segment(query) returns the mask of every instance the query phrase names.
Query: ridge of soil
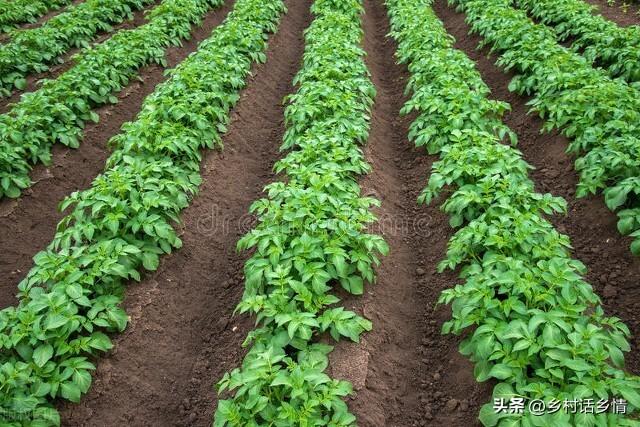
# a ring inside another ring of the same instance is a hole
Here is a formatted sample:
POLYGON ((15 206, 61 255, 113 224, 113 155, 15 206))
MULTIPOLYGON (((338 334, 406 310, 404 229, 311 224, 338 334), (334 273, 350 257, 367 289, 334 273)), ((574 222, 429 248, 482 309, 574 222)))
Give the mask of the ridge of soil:
MULTIPOLYGON (((24 277, 32 265, 32 257, 52 240, 57 224, 64 215, 56 208, 61 200, 72 192, 86 188, 103 169, 110 152, 107 146, 108 139, 120 132, 122 124, 135 118, 146 96, 152 93, 157 85, 166 80, 164 66, 152 65, 139 70, 140 79, 134 80, 117 95, 120 102, 113 105, 109 104, 94 110, 100 117, 99 123, 87 123, 79 149, 74 149, 55 143, 52 150, 52 162, 51 166, 36 165, 31 174, 34 185, 23 193, 19 199, 0 199, 0 235, 4 236, 0 241, 0 277, 4 278, 0 291, 0 309, 16 303, 17 285, 24 277)), ((212 30, 221 23, 233 6, 234 1, 229 0, 221 7, 208 13, 201 26, 194 29, 190 40, 184 42, 182 47, 172 47, 166 50, 167 68, 174 67, 197 49, 199 43, 210 36, 212 30)))
POLYGON ((132 319, 125 332, 114 339, 115 348, 99 361, 92 388, 79 404, 61 402, 62 424, 69 426, 96 426, 119 425, 152 426, 210 426, 217 401, 214 385, 224 373, 240 365, 244 352, 240 345, 253 325, 248 316, 231 317, 243 291, 243 265, 248 255, 236 253, 236 241, 249 230, 256 219, 247 213, 251 203, 261 197, 264 185, 274 180, 273 165, 280 155, 279 148, 284 132, 284 97, 293 91, 292 80, 300 65, 303 51, 303 30, 311 22, 310 1, 287 0, 288 13, 283 16, 278 33, 270 37, 266 64, 255 66, 250 81, 232 115, 228 133, 224 137, 225 150, 221 153, 210 150, 205 156, 202 168, 203 183, 199 194, 182 214, 181 237, 185 246, 173 254, 163 257, 159 270, 127 289, 124 306, 132 319))
POLYGON ((636 374, 640 373, 640 281, 640 260, 629 251, 630 238, 619 234, 616 225, 618 217, 605 206, 602 195, 577 199, 574 192, 579 178, 573 167, 574 158, 565 153, 568 143, 567 139, 556 132, 541 134, 542 122, 535 113, 528 114, 527 98, 508 91, 508 85, 514 74, 502 72, 495 64, 497 57, 488 53, 488 48, 476 50, 481 38, 476 35, 469 35, 469 26, 464 22, 465 16, 447 5, 444 0, 435 0, 434 9, 448 30, 457 40, 456 47, 462 50, 475 61, 484 81, 491 89, 493 98, 508 102, 513 109, 504 116, 504 122, 519 135, 518 147, 526 161, 536 168, 531 173, 531 178, 535 182, 537 191, 548 192, 564 198, 568 204, 568 213, 564 216, 556 216, 549 218, 559 231, 569 236, 573 246, 573 256, 588 266, 586 280, 593 285, 596 292, 603 300, 603 306, 607 314, 619 317, 628 325, 632 333, 631 352, 626 354, 626 366, 629 371, 636 374))
MULTIPOLYGON (((84 50, 86 48, 72 48, 65 53, 60 57, 62 62, 58 64, 50 64, 49 69, 41 73, 30 74, 26 76, 27 86, 22 90, 14 90, 11 96, 0 99, 0 114, 4 114, 10 110, 13 104, 19 102, 23 94, 38 90, 44 80, 51 80, 56 78, 75 65, 74 55, 84 50)), ((119 31, 132 29, 147 23, 145 16, 147 12, 159 5, 161 0, 155 0, 154 3, 148 5, 141 9, 132 12, 133 17, 113 26, 111 31, 100 31, 94 40, 89 43, 92 46, 99 44, 110 38, 119 31)))
POLYGON ((475 426, 479 407, 489 399, 491 386, 475 382, 472 364, 457 351, 461 337, 440 334, 441 326, 450 316, 449 306, 436 306, 441 291, 458 284, 455 272, 437 273, 436 266, 445 255, 447 243, 454 231, 449 227, 447 215, 439 211, 440 200, 426 206, 417 205, 418 195, 427 184, 431 166, 438 156, 429 156, 424 149, 416 149, 408 139, 408 129, 413 117, 400 117, 399 111, 406 99, 403 94, 408 74, 404 66, 395 64, 396 42, 384 36, 390 32, 387 12, 381 1, 365 0, 365 49, 367 53, 367 63, 378 93, 373 109, 370 135, 365 154, 373 169, 362 181, 363 194, 376 196, 382 203, 376 212, 380 220, 371 231, 383 235, 390 247, 390 255, 382 257, 376 284, 368 285, 365 296, 345 298, 345 306, 362 314, 373 322, 373 331, 364 334, 360 343, 339 342, 331 356, 330 370, 335 377, 347 379, 353 383, 356 395, 349 403, 361 426, 475 426))

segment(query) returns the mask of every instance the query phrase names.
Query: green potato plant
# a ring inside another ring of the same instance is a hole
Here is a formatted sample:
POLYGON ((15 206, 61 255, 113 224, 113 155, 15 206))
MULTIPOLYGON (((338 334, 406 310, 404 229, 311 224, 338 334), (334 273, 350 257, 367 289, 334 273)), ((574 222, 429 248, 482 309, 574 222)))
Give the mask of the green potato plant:
POLYGON ((608 207, 619 214, 619 230, 634 238, 630 250, 636 255, 640 255, 640 229, 629 218, 637 215, 640 200, 633 195, 640 193, 635 177, 640 176, 640 159, 637 155, 640 144, 640 91, 620 78, 612 79, 601 69, 594 69, 584 57, 558 44, 554 31, 545 26, 534 24, 523 11, 514 9, 510 0, 451 0, 466 13, 473 32, 480 34, 484 39, 481 45, 492 45, 492 51, 500 54, 497 64, 504 69, 516 73, 508 88, 513 91, 532 96, 529 105, 544 121, 543 131, 559 130, 571 140, 567 152, 577 155, 575 167, 580 177, 576 194, 579 198, 602 190, 608 207), (609 203, 610 199, 624 203, 609 203))
POLYGON ((397 59, 408 66, 411 76, 406 90, 412 95, 402 111, 418 115, 410 127, 410 139, 441 159, 433 164, 430 179, 419 200, 428 204, 439 198, 446 199, 441 208, 450 215, 451 226, 458 229, 449 242, 445 259, 439 265, 439 270, 458 269, 462 283, 442 293, 439 302, 451 305, 452 318, 443 325, 443 333, 465 334, 459 350, 474 362, 474 375, 478 381, 495 380, 494 398, 520 397, 527 400, 602 399, 621 397, 628 401, 627 414, 573 414, 562 411, 540 415, 531 413, 526 405, 521 413, 497 412, 490 403, 483 407, 478 417, 484 426, 639 426, 635 413, 640 406, 640 379, 624 371, 624 352, 630 350, 628 342, 629 330, 618 318, 605 316, 598 297, 583 277, 586 269, 580 261, 571 258, 569 237, 558 233, 545 216, 566 211, 566 202, 561 198, 536 192, 527 174, 531 168, 514 147, 517 138, 500 120, 509 105, 488 98, 489 92, 472 60, 453 47, 454 42, 431 8, 432 0, 387 0, 392 27, 391 35, 399 42, 397 59))
POLYGON ((9 96, 14 89, 25 89, 27 76, 33 73, 40 73, 48 70, 50 64, 62 63, 61 56, 72 48, 86 48, 99 32, 113 30, 112 25, 120 23, 133 17, 133 11, 142 9, 153 2, 153 0, 89 0, 76 6, 71 6, 64 12, 52 18, 39 27, 31 29, 16 31, 10 41, 5 44, 0 45, 0 96, 9 96))
POLYGON ((232 11, 195 52, 169 73, 169 78, 147 97, 135 121, 124 124, 121 133, 110 141, 115 150, 108 160, 104 173, 97 177, 90 188, 73 194, 62 203, 61 208, 71 212, 61 221, 51 244, 34 258, 35 265, 19 285, 19 305, 0 310, 0 424, 7 426, 41 426, 60 425, 59 416, 52 405, 55 399, 65 399, 76 403, 91 385, 92 359, 113 346, 106 334, 124 330, 129 319, 120 305, 127 280, 140 280, 141 271, 158 269, 160 256, 182 246, 173 226, 201 184, 199 170, 202 149, 221 147, 220 135, 228 122, 230 110, 237 101, 254 62, 263 61, 268 34, 275 31, 284 7, 280 0, 237 0, 232 11))
POLYGON ((268 196, 252 204, 251 211, 258 216, 259 224, 238 242, 238 250, 255 250, 245 265, 245 291, 236 311, 255 315, 258 328, 249 334, 244 344, 250 348, 241 366, 226 374, 218 383, 219 393, 232 392, 232 398, 219 401, 214 420, 214 426, 351 426, 356 422, 343 399, 353 391, 350 383, 332 379, 324 373, 332 347, 318 342, 325 331, 335 340, 345 337, 357 342, 362 333, 371 329, 371 323, 362 317, 337 305, 341 301, 331 290, 338 285, 355 296, 364 293, 364 283, 375 281, 374 267, 379 263, 378 256, 389 251, 381 236, 366 233, 366 227, 376 219, 369 209, 379 203, 376 199, 361 196, 357 176, 370 171, 359 145, 366 142, 369 129, 369 117, 375 91, 363 59, 365 54, 360 45, 363 36, 360 19, 363 9, 360 0, 316 0, 312 6, 313 22, 306 31, 303 63, 293 82, 298 85, 297 92, 290 96, 285 111, 286 130, 281 147, 290 152, 275 165, 275 171, 286 176, 286 180, 269 184, 265 190, 268 196))
POLYGON ((594 14, 598 8, 581 0, 515 0, 515 4, 520 8, 528 12, 542 23, 553 26, 559 40, 564 41, 570 40, 574 51, 579 52, 592 63, 606 68, 612 77, 620 77, 631 83, 640 81, 640 26, 634 25, 626 27, 622 27, 598 14, 594 14))
POLYGON ((26 23, 34 23, 39 18, 50 11, 56 10, 71 4, 72 0, 2 0, 0 3, 0 33, 9 32, 19 25, 26 23))
POLYGON ((87 122, 97 122, 98 116, 92 108, 119 101, 115 95, 135 78, 142 67, 153 63, 165 66, 165 48, 179 44, 190 37, 192 24, 199 24, 207 12, 222 5, 223 0, 164 0, 147 15, 148 23, 131 30, 120 31, 108 40, 84 51, 77 57, 75 66, 54 80, 46 80, 38 91, 23 95, 22 100, 7 113, 0 116, 0 197, 19 197, 22 191, 32 185, 29 175, 33 165, 40 162, 48 165, 51 160, 51 147, 57 142, 76 149, 81 141, 84 127, 87 122))

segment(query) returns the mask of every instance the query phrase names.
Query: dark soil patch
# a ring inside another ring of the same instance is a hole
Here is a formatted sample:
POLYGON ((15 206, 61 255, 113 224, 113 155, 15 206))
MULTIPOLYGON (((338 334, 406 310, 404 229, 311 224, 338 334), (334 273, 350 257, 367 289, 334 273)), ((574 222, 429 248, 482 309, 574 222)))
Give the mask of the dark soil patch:
MULTIPOLYGON (((61 57, 63 62, 59 64, 54 64, 45 72, 32 75, 26 76, 27 85, 24 90, 15 90, 10 97, 0 98, 0 113, 5 113, 10 110, 13 104, 18 102, 23 94, 37 90, 45 79, 54 79, 75 65, 73 56, 85 49, 77 48, 71 49, 61 57)), ((154 3, 142 9, 133 12, 133 19, 127 20, 119 24, 113 26, 113 30, 108 32, 102 32, 98 33, 92 44, 93 45, 101 43, 108 39, 120 30, 128 30, 137 27, 146 23, 145 14, 159 4, 161 0, 156 0, 154 3)))
MULTIPOLYGON (((119 132, 122 124, 135 118, 145 97, 154 91, 156 85, 165 80, 163 67, 155 65, 141 69, 140 80, 135 80, 118 95, 119 104, 107 105, 96 110, 100 117, 99 123, 87 125, 82 143, 78 149, 71 149, 57 143, 53 148, 53 163, 49 166, 37 165, 32 172, 32 180, 36 183, 18 199, 0 199, 0 243, 0 276, 4 278, 0 293, 0 309, 15 303, 16 286, 32 265, 32 257, 52 240, 57 224, 64 215, 56 209, 60 201, 71 192, 87 188, 95 177, 102 171, 106 160, 110 153, 107 147, 108 140, 119 132)), ((225 5, 209 13, 201 26, 192 32, 192 39, 184 43, 182 47, 171 48, 167 50, 168 67, 173 67, 197 49, 198 43, 210 36, 211 32, 226 16, 233 6, 234 1, 227 1, 225 5)))
POLYGON ((358 418, 359 425, 367 427, 388 426, 475 426, 479 407, 489 399, 490 386, 475 382, 472 364, 458 353, 459 337, 440 334, 441 325, 450 317, 450 308, 436 305, 441 291, 453 286, 457 280, 454 272, 437 273, 436 265, 444 257, 447 242, 454 231, 449 227, 447 216, 439 211, 437 202, 427 207, 417 205, 417 197, 427 182, 432 164, 437 158, 413 147, 407 136, 411 117, 399 118, 399 111, 405 101, 403 93, 408 74, 404 67, 394 64, 395 41, 384 37, 390 31, 387 16, 381 1, 367 0, 364 26, 368 65, 378 92, 372 116, 370 137, 365 153, 374 170, 362 180, 363 193, 379 198, 383 205, 376 211, 380 220, 371 230, 383 235, 390 247, 389 255, 382 258, 377 281, 362 298, 347 298, 347 307, 362 313, 373 322, 373 330, 364 335, 361 344, 339 342, 331 357, 333 375, 351 380, 357 393, 350 406, 358 418))
POLYGON ((627 354, 627 369, 636 374, 640 373, 640 315, 640 260, 629 252, 630 238, 620 235, 616 228, 617 216, 607 209, 601 195, 577 199, 574 192, 579 178, 572 167, 574 159, 565 153, 568 144, 566 138, 556 133, 541 134, 542 121, 533 113, 528 115, 527 98, 508 91, 508 83, 513 75, 503 72, 494 65, 496 57, 488 54, 488 49, 476 50, 481 37, 468 35, 469 27, 464 21, 464 15, 447 6, 445 0, 436 0, 434 8, 448 30, 458 41, 456 45, 475 60, 484 80, 492 90, 492 97, 509 102, 513 109, 505 118, 505 123, 518 134, 519 140, 518 148, 522 151, 526 160, 536 168, 531 174, 538 191, 551 193, 566 199, 568 203, 568 212, 566 216, 558 216, 551 218, 558 230, 571 238, 575 257, 585 263, 588 269, 587 279, 603 299, 604 308, 607 314, 620 317, 630 328, 633 336, 631 342, 632 351, 627 354))
POLYGON ((125 306, 132 319, 126 331, 115 339, 115 349, 100 360, 92 389, 79 404, 61 404, 63 424, 69 426, 210 426, 217 399, 214 384, 227 371, 239 366, 244 353, 241 344, 254 323, 247 317, 232 317, 232 313, 243 292, 243 265, 247 255, 235 252, 236 241, 253 225, 255 219, 247 213, 251 203, 261 197, 264 185, 274 180, 272 166, 280 155, 279 149, 284 131, 282 99, 293 90, 291 83, 301 61, 303 49, 302 31, 310 22, 309 1, 287 1, 289 12, 282 19, 279 32, 271 37, 267 63, 254 68, 254 75, 233 114, 223 153, 208 152, 202 166, 203 183, 199 194, 182 216, 181 237, 185 246, 174 254, 164 257, 159 270, 138 284, 132 284, 127 291, 125 306))
POLYGON ((624 1, 620 0, 616 0, 615 4, 611 5, 608 4, 607 0, 583 0, 591 4, 599 7, 600 14, 606 18, 622 26, 640 25, 640 8, 637 2, 628 2, 629 4, 628 10, 625 12, 622 6, 624 1))

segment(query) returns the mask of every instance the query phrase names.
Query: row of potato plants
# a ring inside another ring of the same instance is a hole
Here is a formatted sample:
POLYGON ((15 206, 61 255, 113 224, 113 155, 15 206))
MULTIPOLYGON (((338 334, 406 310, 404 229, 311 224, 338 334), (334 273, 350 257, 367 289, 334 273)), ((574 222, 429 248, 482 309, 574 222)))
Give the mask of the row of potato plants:
POLYGON ((0 32, 2 33, 10 31, 20 24, 36 22, 38 18, 50 11, 59 9, 70 4, 72 0, 0 0, 0 32))
POLYGON ((149 22, 135 29, 120 31, 108 40, 89 49, 78 57, 76 65, 56 79, 46 81, 39 90, 23 95, 22 99, 7 113, 0 116, 0 197, 18 197, 24 189, 31 185, 29 174, 33 165, 39 162, 49 164, 51 160, 51 147, 57 142, 73 148, 79 147, 85 123, 90 121, 97 122, 99 116, 92 111, 95 107, 119 101, 115 95, 134 78, 142 67, 151 64, 165 65, 165 49, 189 38, 192 25, 199 24, 208 11, 221 5, 224 0, 163 0, 161 4, 153 9, 148 15, 149 22))
POLYGON ((111 31, 113 26, 133 17, 132 11, 142 9, 156 0, 88 0, 76 6, 71 6, 64 12, 52 18, 39 27, 15 32, 10 40, 4 44, 0 45, 0 96, 10 96, 14 89, 23 90, 26 86, 26 77, 33 73, 40 73, 48 70, 50 64, 62 62, 61 56, 73 48, 82 48, 87 47, 100 31, 111 31))
MULTIPOLYGON (((494 398, 559 399, 575 399, 623 397, 629 401, 628 414, 640 407, 640 379, 625 373, 623 352, 630 349, 627 339, 630 331, 619 319, 605 316, 598 297, 583 277, 586 269, 580 261, 571 258, 569 237, 559 233, 545 217, 550 214, 566 211, 566 202, 561 198, 536 192, 528 174, 531 168, 513 146, 518 138, 500 119, 510 105, 488 98, 490 92, 472 61, 463 52, 453 48, 454 40, 446 31, 431 8, 432 0, 387 0, 392 26, 391 34, 399 43, 397 59, 409 67, 410 76, 406 91, 412 96, 402 109, 402 114, 416 114, 408 135, 415 144, 440 157, 433 165, 428 184, 419 199, 425 203, 447 197, 441 208, 450 215, 450 224, 457 229, 449 242, 445 259, 438 266, 439 270, 458 269, 463 283, 443 292, 438 302, 452 305, 452 319, 443 325, 443 333, 465 334, 459 349, 475 363, 474 374, 478 381, 497 380, 493 393, 494 398)), ((538 416, 525 409, 523 413, 496 412, 492 404, 486 404, 480 411, 480 421, 487 426, 626 426, 639 424, 626 415, 569 413, 565 410, 538 416)))
POLYGON ((514 0, 517 6, 526 10, 534 17, 545 24, 554 26, 558 37, 563 41, 571 41, 573 50, 580 52, 592 63, 604 66, 613 77, 621 77, 629 82, 640 82, 640 26, 635 25, 623 28, 600 15, 594 13, 598 8, 581 0, 514 0))
POLYGON ((342 399, 353 391, 350 383, 330 378, 325 372, 332 346, 318 340, 327 331, 334 340, 346 337, 357 342, 361 334, 371 328, 370 321, 336 304, 340 301, 332 289, 339 285, 351 294, 363 294, 365 283, 375 281, 374 267, 389 249, 381 236, 366 233, 367 225, 376 220, 369 208, 380 204, 376 199, 362 196, 356 179, 370 170, 359 145, 366 142, 369 130, 369 116, 375 95, 375 90, 363 59, 365 54, 360 45, 363 35, 360 19, 364 9, 360 0, 316 0, 311 8, 315 19, 305 33, 306 43, 302 66, 294 81, 298 86, 297 92, 289 97, 285 113, 286 131, 282 148, 292 151, 275 165, 275 171, 285 175, 284 179, 266 186, 267 197, 255 202, 250 211, 258 216, 258 225, 238 242, 239 250, 255 250, 245 265, 245 291, 236 311, 255 315, 258 327, 250 333, 243 345, 250 347, 241 367, 225 374, 218 384, 219 393, 233 392, 232 398, 219 401, 214 420, 214 426, 354 426, 355 419, 342 399))
POLYGON ((169 73, 170 78, 147 97, 135 121, 123 124, 122 132, 109 142, 115 149, 107 162, 105 171, 95 179, 90 188, 73 194, 63 201, 60 208, 72 210, 59 224, 54 239, 48 247, 34 257, 35 265, 19 285, 19 305, 0 310, 0 417, 6 426, 37 425, 59 425, 59 416, 52 404, 54 399, 61 398, 77 402, 90 386, 94 366, 89 359, 113 346, 106 333, 121 331, 127 326, 127 315, 120 306, 126 280, 140 280, 141 271, 157 269, 160 256, 182 246, 173 225, 179 221, 179 212, 189 204, 200 183, 199 167, 202 149, 221 147, 221 134, 225 132, 230 110, 237 101, 254 62, 264 62, 268 34, 275 31, 284 8, 281 0, 236 0, 234 8, 227 18, 195 52, 169 73))
POLYGON ((545 26, 534 24, 523 11, 514 9, 510 0, 449 0, 466 13, 471 30, 484 38, 482 45, 492 45, 492 50, 500 54, 497 64, 506 70, 514 71, 515 75, 508 88, 520 94, 532 95, 529 105, 544 121, 543 131, 559 130, 571 140, 567 151, 578 156, 575 165, 580 177, 576 194, 579 198, 603 190, 606 204, 613 211, 617 211, 619 232, 632 237, 631 252, 640 256, 640 92, 621 79, 612 79, 601 69, 594 69, 584 57, 558 44, 553 30, 545 26))

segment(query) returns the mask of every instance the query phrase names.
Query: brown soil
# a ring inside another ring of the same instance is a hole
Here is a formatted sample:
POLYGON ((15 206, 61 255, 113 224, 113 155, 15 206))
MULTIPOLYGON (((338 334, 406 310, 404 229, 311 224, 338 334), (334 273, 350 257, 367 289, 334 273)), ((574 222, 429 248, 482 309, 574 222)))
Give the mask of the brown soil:
POLYGON ((600 14, 612 21, 617 23, 622 26, 636 25, 640 25, 640 8, 637 3, 628 2, 629 7, 626 13, 622 7, 623 1, 617 0, 614 5, 610 6, 606 0, 583 0, 589 3, 599 7, 600 14))
POLYGON ((223 153, 207 152, 202 169, 203 182, 199 194, 182 216, 181 238, 185 244, 181 250, 164 258, 158 271, 128 288, 125 306, 132 319, 125 333, 116 338, 114 351, 100 361, 93 387, 79 405, 61 404, 63 426, 210 426, 217 401, 214 384, 225 372, 239 365, 244 352, 241 345, 253 322, 245 316, 232 317, 233 309, 241 297, 244 285, 242 271, 247 254, 235 252, 236 241, 253 225, 254 218, 247 214, 250 204, 262 195, 263 186, 275 179, 271 168, 278 158, 284 129, 282 99, 292 91, 291 82, 300 65, 303 49, 302 31, 310 24, 309 1, 289 0, 289 13, 282 18, 279 32, 271 37, 267 63, 254 68, 254 75, 232 115, 223 153))
MULTIPOLYGON (((271 36, 267 63, 257 66, 232 115, 223 153, 209 151, 203 160, 201 192, 183 213, 180 232, 184 248, 163 258, 159 270, 127 288, 124 306, 132 319, 125 333, 114 337, 115 348, 97 362, 94 385, 79 404, 59 403, 64 426, 209 426, 217 403, 214 383, 226 372, 239 365, 244 354, 241 344, 254 322, 246 316, 231 316, 244 288, 242 269, 248 254, 235 252, 236 241, 254 224, 255 218, 247 213, 251 202, 263 196, 262 187, 276 178, 271 168, 280 155, 278 149, 284 132, 282 99, 293 90, 291 83, 303 54, 302 31, 310 24, 309 1, 286 0, 290 11, 283 17, 278 34, 271 36)), ((417 206, 416 198, 427 182, 434 157, 414 148, 407 138, 411 118, 399 118, 408 71, 394 63, 395 42, 385 37, 390 27, 382 0, 365 0, 366 13, 364 17, 366 60, 378 93, 372 114, 370 139, 364 153, 374 169, 360 181, 364 194, 378 198, 383 204, 376 211, 380 220, 370 231, 383 235, 391 248, 378 269, 378 281, 361 297, 343 296, 345 306, 372 320, 373 328, 358 344, 340 341, 331 355, 331 374, 351 380, 357 393, 348 402, 362 427, 476 426, 479 407, 490 400, 491 384, 475 382, 472 364, 457 352, 461 337, 440 334, 441 324, 451 316, 448 306, 435 306, 441 291, 458 283, 455 272, 436 273, 436 265, 444 257, 447 243, 453 232, 437 201, 430 206, 417 206)), ((469 35, 463 16, 439 0, 434 7, 448 30, 459 39, 457 46, 474 60, 495 98, 508 101, 514 109, 504 120, 517 133, 525 159, 538 168, 531 174, 539 190, 562 196, 569 202, 568 216, 551 218, 559 230, 571 236, 576 256, 588 265, 588 279, 604 299, 605 311, 623 318, 636 337, 640 331, 639 262, 628 250, 629 239, 618 235, 615 216, 605 208, 601 196, 575 200, 576 179, 572 159, 564 153, 568 141, 556 134, 540 135, 541 121, 527 113, 526 98, 508 92, 510 75, 499 70, 487 50, 475 51, 480 38, 469 35)), ((76 150, 55 146, 53 166, 34 168, 33 179, 38 182, 18 200, 0 200, 0 236, 0 275, 6 278, 0 292, 0 308, 14 303, 15 286, 32 264, 31 257, 51 240, 61 216, 55 206, 70 192, 87 187, 102 168, 109 153, 106 144, 124 122, 135 118, 144 98, 163 80, 163 67, 153 66, 140 71, 142 82, 134 82, 120 94, 121 104, 99 108, 100 123, 86 127, 84 143, 76 150)), ((234 2, 228 0, 225 6, 208 14, 203 27, 194 31, 195 37, 181 48, 168 49, 169 65, 174 66, 188 55, 228 13, 234 2)), ((634 338, 627 365, 632 372, 640 373, 638 338, 634 338)))
POLYGON ((399 118, 399 111, 406 99, 402 96, 408 75, 405 68, 394 64, 395 43, 384 36, 390 31, 386 11, 381 1, 365 0, 365 48, 368 54, 367 63, 378 92, 372 116, 371 131, 365 153, 374 170, 361 183, 364 194, 374 195, 383 202, 377 212, 380 222, 371 230, 383 235, 390 247, 390 254, 383 258, 378 271, 378 280, 362 298, 347 298, 348 307, 362 313, 373 322, 373 330, 365 335, 360 344, 340 342, 331 357, 331 367, 333 375, 351 380, 357 393, 350 406, 358 418, 359 425, 367 427, 388 426, 474 426, 480 406, 490 398, 490 386, 474 381, 472 364, 458 353, 459 337, 440 334, 441 324, 450 317, 449 307, 436 305, 440 292, 456 284, 456 273, 436 273, 436 265, 444 257, 447 242, 454 231, 449 227, 447 216, 439 211, 437 201, 428 207, 417 205, 417 197, 427 182, 432 162, 438 158, 413 147, 407 136, 411 117, 399 118))
MULTIPOLYGON (((0 241, 0 276, 4 278, 0 291, 0 309, 15 303, 16 286, 32 265, 32 257, 52 240, 57 224, 63 216, 57 209, 59 202, 72 192, 88 187, 95 176, 100 173, 110 152, 107 148, 107 141, 118 132, 124 122, 133 120, 139 111, 145 97, 153 92, 157 84, 165 80, 164 67, 153 65, 140 70, 141 81, 135 80, 118 95, 120 103, 101 107, 95 111, 100 115, 100 123, 87 125, 82 143, 78 149, 71 149, 59 144, 53 146, 53 163, 48 167, 39 165, 34 168, 31 179, 36 183, 18 199, 0 199, 0 235, 4 237, 0 241)), ((167 49, 167 59, 169 68, 175 66, 197 48, 198 43, 209 37, 210 33, 226 16, 233 6, 233 1, 227 1, 225 5, 208 13, 201 27, 192 30, 192 38, 180 47, 167 49)))
POLYGON ((496 57, 488 54, 488 49, 476 50, 480 39, 477 35, 468 36, 469 28, 464 21, 464 15, 447 6, 445 0, 437 0, 434 8, 450 34, 454 35, 458 41, 456 45, 475 60, 484 80, 491 89, 493 98, 510 102, 513 111, 505 116, 505 121, 519 136, 519 148, 524 154, 524 158, 537 169, 531 174, 538 190, 563 197, 568 203, 568 212, 566 216, 550 218, 559 230, 570 237, 574 248, 574 256, 586 264, 588 270, 587 279, 594 287, 598 295, 602 297, 606 313, 620 317, 630 327, 633 337, 631 341, 632 350, 627 356, 627 369, 636 374, 640 373, 640 315, 640 260, 629 252, 630 239, 619 234, 616 227, 617 217, 605 207, 602 195, 576 199, 575 190, 578 178, 573 168, 573 159, 565 153, 568 140, 557 133, 540 134, 542 123, 534 113, 528 115, 527 98, 508 91, 508 83, 513 75, 503 72, 494 65, 496 57))
MULTIPOLYGON (((0 98, 0 113, 5 113, 11 108, 12 104, 17 103, 23 94, 37 90, 45 79, 54 79, 75 65, 74 56, 83 50, 82 48, 73 48, 61 56, 62 63, 51 65, 49 69, 45 72, 26 76, 27 85, 24 90, 15 90, 10 97, 0 98)), ((98 33, 92 44, 93 45, 101 43, 113 36, 118 31, 132 29, 146 23, 145 14, 159 4, 161 0, 158 0, 142 9, 133 12, 133 18, 125 21, 112 27, 112 31, 98 33)))

